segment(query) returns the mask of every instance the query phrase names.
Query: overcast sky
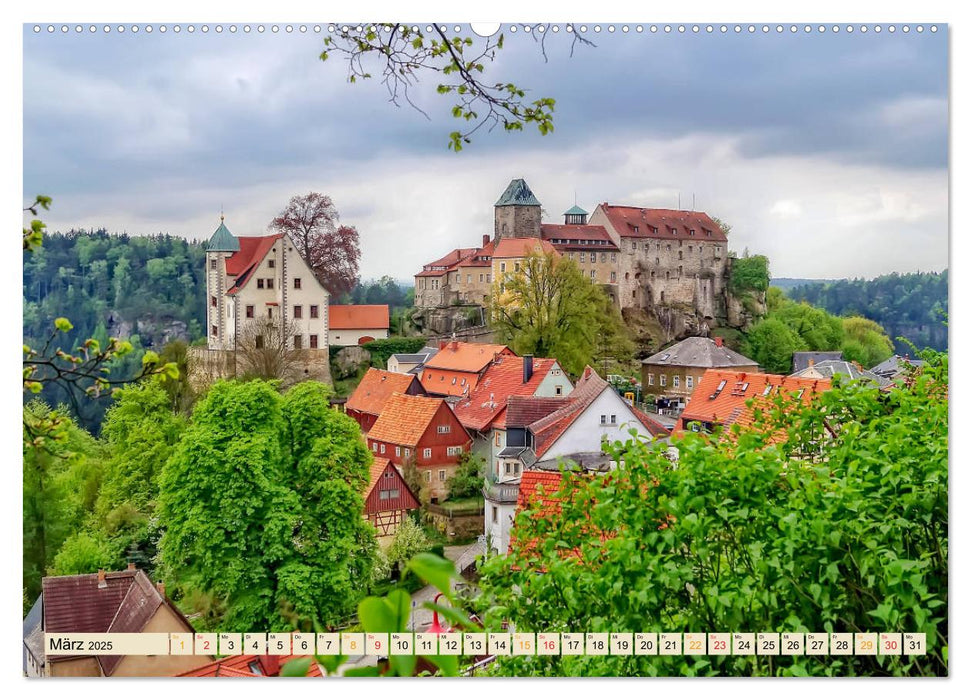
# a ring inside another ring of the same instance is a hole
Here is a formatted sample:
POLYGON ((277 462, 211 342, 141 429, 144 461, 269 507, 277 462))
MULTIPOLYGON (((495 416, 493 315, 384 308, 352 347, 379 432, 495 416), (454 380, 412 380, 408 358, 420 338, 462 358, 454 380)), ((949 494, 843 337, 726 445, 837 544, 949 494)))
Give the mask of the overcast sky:
POLYGON ((403 280, 453 247, 475 245, 492 229, 492 205, 512 178, 525 177, 553 223, 575 200, 590 212, 599 202, 668 208, 693 206, 732 224, 731 248, 769 255, 773 276, 824 278, 944 269, 948 260, 948 104, 947 31, 914 33, 736 34, 590 34, 597 47, 578 46, 571 58, 566 36, 549 37, 547 63, 530 36, 505 30, 506 46, 485 76, 557 99, 553 134, 482 132, 458 155, 446 149, 451 101, 435 94, 433 78, 412 95, 429 116, 389 104, 384 87, 375 81, 348 85, 341 58, 320 62, 321 35, 216 33, 33 33, 28 25, 24 38, 24 197, 51 194, 50 230, 100 227, 133 234, 165 232, 196 239, 210 236, 224 207, 227 225, 235 235, 260 235, 292 195, 315 191, 331 195, 344 221, 361 231, 363 279, 389 274, 403 280))

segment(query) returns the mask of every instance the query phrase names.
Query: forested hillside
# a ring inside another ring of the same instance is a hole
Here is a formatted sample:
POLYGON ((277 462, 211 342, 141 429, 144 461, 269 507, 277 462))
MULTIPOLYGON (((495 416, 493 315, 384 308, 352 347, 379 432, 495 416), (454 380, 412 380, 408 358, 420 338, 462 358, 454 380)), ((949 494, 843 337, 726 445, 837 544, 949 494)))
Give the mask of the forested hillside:
POLYGON ((944 322, 948 307, 948 270, 938 273, 887 274, 870 280, 859 279, 801 285, 787 291, 788 296, 797 301, 805 301, 840 316, 861 315, 880 324, 894 342, 896 352, 903 354, 912 352, 909 347, 896 339, 902 335, 919 347, 931 347, 937 350, 946 350, 948 346, 947 327, 944 322))

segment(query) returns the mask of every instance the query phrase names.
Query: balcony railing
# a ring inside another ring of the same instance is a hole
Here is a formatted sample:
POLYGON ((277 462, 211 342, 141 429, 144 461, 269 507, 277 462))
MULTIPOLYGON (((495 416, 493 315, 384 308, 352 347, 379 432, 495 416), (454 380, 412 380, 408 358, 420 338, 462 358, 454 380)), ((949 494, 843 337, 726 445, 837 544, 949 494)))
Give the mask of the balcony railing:
POLYGON ((519 487, 518 483, 511 484, 493 483, 489 480, 486 480, 483 488, 483 494, 485 498, 493 502, 506 503, 516 503, 518 499, 519 487))

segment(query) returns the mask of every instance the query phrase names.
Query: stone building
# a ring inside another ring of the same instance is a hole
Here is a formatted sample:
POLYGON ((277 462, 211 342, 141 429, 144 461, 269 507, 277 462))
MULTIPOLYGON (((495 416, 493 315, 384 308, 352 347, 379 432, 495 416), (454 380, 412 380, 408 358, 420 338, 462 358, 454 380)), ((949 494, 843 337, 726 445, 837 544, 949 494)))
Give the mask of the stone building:
POLYGON ((241 343, 256 349, 280 348, 281 353, 285 352, 295 379, 314 379, 330 382, 328 343, 328 294, 289 237, 283 234, 237 237, 230 232, 222 220, 206 246, 207 320, 207 348, 190 348, 190 381, 198 385, 243 373, 241 343), (286 338, 270 337, 271 333, 286 333, 286 338))
POLYGON ((700 382, 706 371, 710 369, 721 369, 742 372, 759 372, 758 363, 725 346, 722 338, 689 337, 666 348, 642 361, 642 388, 645 396, 652 396, 662 401, 661 405, 671 408, 682 408, 700 382))
POLYGON ((557 252, 573 259, 585 276, 600 284, 620 308, 647 309, 659 316, 667 315, 693 319, 690 324, 680 321, 670 329, 669 337, 682 337, 703 324, 713 325, 729 316, 728 278, 730 271, 727 235, 715 221, 704 212, 599 204, 591 215, 576 205, 564 213, 564 224, 542 223, 542 205, 523 178, 512 180, 495 205, 493 238, 483 237, 482 247, 457 249, 427 265, 416 276, 416 307, 427 308, 457 304, 486 304, 491 290, 491 281, 496 279, 495 254, 505 239, 535 239, 551 245, 557 252))

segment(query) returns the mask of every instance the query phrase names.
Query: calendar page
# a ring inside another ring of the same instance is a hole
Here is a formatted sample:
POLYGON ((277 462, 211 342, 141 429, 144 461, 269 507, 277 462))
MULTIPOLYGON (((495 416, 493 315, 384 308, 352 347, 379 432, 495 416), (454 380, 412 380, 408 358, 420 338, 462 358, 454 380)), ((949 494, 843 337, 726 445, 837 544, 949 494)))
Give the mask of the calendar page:
POLYGON ((84 677, 943 677, 949 675, 949 24, 915 8, 873 21, 762 21, 721 6, 708 20, 662 21, 631 5, 628 21, 428 22, 399 8, 349 21, 318 8, 272 21, 114 21, 80 7, 23 23, 23 675, 29 678, 84 677))

